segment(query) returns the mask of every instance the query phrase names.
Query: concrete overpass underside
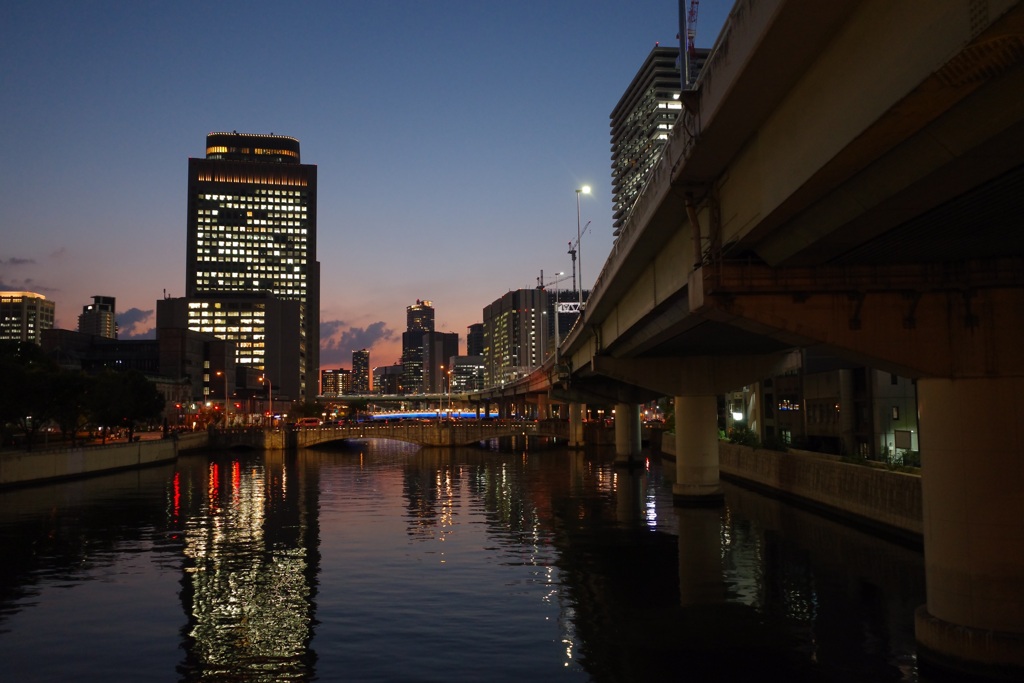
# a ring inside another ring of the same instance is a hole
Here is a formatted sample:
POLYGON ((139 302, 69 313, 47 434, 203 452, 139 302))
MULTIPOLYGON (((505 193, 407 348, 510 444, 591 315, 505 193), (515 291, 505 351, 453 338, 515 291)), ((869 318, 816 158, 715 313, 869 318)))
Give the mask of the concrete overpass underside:
POLYGON ((677 475, 694 497, 717 486, 717 439, 708 433, 716 415, 709 398, 778 373, 795 349, 811 347, 917 380, 922 470, 927 598, 916 625, 923 660, 946 668, 1010 680, 1024 679, 1024 305, 1024 4, 1019 0, 833 0, 767 0, 737 3, 694 91, 683 94, 685 110, 595 283, 585 313, 560 349, 570 374, 565 395, 675 396, 677 422, 677 475))

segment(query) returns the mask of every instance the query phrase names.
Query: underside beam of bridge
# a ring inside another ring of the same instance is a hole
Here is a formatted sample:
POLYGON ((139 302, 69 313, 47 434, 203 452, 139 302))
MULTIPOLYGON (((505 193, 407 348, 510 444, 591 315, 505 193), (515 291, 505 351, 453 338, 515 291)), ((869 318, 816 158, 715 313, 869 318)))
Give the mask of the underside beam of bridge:
POLYGON ((752 266, 705 266, 690 277, 691 310, 705 318, 746 331, 786 340, 795 346, 826 346, 838 356, 909 377, 934 377, 957 378, 995 376, 1024 376, 1024 355, 1020 352, 1024 329, 1024 262, 1020 258, 997 261, 907 266, 775 269, 752 266))
POLYGON ((592 363, 594 372, 621 382, 645 388, 662 396, 712 396, 734 390, 763 379, 784 374, 787 370, 799 368, 799 355, 790 352, 759 355, 671 357, 663 358, 621 359, 608 356, 596 356, 592 363))

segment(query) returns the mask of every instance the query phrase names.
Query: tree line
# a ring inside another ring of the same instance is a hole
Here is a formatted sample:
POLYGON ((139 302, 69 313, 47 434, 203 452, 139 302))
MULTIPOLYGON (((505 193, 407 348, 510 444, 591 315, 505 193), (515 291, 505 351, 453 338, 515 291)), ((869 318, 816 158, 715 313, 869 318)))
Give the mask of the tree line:
POLYGON ((105 369, 96 374, 86 374, 83 370, 63 368, 37 345, 30 342, 0 342, 0 383, 5 388, 0 393, 0 438, 4 445, 11 443, 18 432, 24 435, 26 447, 31 448, 43 427, 54 424, 58 427, 63 438, 75 444, 80 430, 101 427, 104 435, 111 429, 126 429, 131 441, 137 423, 160 418, 166 402, 154 383, 138 371, 105 369))

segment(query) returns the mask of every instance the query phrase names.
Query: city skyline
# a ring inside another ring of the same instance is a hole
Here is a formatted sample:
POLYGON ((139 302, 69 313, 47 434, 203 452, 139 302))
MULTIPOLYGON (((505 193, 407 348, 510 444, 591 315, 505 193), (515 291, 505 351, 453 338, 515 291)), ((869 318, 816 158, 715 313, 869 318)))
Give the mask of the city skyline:
MULTIPOLYGON (((10 142, 0 178, 0 230, 6 238, 0 256, 0 289, 35 291, 57 302, 57 327, 74 330, 78 314, 94 295, 116 297, 121 339, 152 337, 157 299, 185 294, 187 159, 202 157, 204 135, 220 130, 293 136, 303 144, 303 162, 318 166, 321 280, 321 368, 349 367, 352 350, 369 349, 376 367, 400 360, 404 307, 418 298, 435 302, 438 331, 464 335, 488 303, 510 290, 533 287, 542 269, 548 282, 572 268, 567 249, 576 236, 576 188, 589 184, 595 193, 583 201, 582 287, 592 285, 613 243, 608 115, 655 43, 677 44, 679 2, 520 2, 515 7, 466 3, 307 3, 287 15, 270 3, 178 3, 172 6, 125 3, 15 3, 2 9, 7 100, 2 117, 10 142), (272 28, 275 37, 250 40, 272 28)), ((733 2, 702 2, 696 43, 711 46, 733 2)))

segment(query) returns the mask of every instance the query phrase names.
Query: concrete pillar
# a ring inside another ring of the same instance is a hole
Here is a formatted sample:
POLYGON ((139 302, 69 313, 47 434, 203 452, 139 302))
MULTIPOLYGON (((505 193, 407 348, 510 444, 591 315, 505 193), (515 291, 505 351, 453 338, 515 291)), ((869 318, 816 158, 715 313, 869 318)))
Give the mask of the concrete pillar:
POLYGON ((1024 465, 1024 378, 982 378, 978 379, 918 379, 926 593, 926 604, 917 610, 915 626, 921 665, 1002 680, 1024 680, 1024 465))
POLYGON ((548 396, 544 394, 540 394, 537 398, 537 420, 546 420, 550 418, 550 406, 548 396))
POLYGON ((584 436, 582 415, 583 413, 583 405, 576 402, 569 403, 569 448, 581 449, 584 448, 584 436))
POLYGON ((639 405, 620 402, 616 404, 614 425, 616 452, 616 464, 629 464, 635 461, 641 454, 640 412, 639 405))
POLYGON ((716 396, 689 397, 675 396, 676 481, 673 485, 673 496, 676 505, 717 505, 725 502, 719 479, 719 466, 717 412, 716 396))

